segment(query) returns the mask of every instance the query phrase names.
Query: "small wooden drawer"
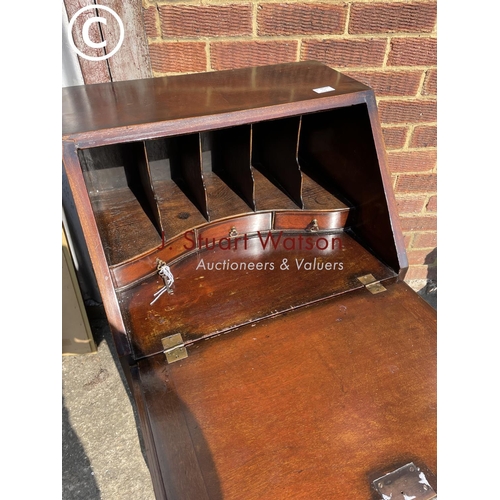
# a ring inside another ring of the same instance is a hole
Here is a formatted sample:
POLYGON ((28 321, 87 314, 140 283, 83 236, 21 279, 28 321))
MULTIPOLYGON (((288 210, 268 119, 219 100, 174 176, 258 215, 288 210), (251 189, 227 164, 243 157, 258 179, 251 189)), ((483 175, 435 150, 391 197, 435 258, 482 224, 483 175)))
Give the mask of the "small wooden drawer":
POLYGON ((136 259, 110 268, 116 288, 121 288, 130 284, 156 271, 156 259, 162 260, 168 263, 187 253, 191 250, 191 244, 188 233, 186 233, 165 243, 165 247, 160 247, 153 252, 136 259))
POLYGON ((274 229, 279 230, 288 230, 314 232, 328 231, 343 228, 345 225, 349 211, 349 209, 329 212, 276 212, 275 219, 274 229))
POLYGON ((197 231, 198 235, 197 239, 200 248, 210 247, 215 242, 224 239, 229 239, 233 238, 244 237, 248 234, 253 234, 259 231, 269 231, 272 227, 272 212, 264 212, 225 220, 217 223, 211 224, 202 228, 197 231))

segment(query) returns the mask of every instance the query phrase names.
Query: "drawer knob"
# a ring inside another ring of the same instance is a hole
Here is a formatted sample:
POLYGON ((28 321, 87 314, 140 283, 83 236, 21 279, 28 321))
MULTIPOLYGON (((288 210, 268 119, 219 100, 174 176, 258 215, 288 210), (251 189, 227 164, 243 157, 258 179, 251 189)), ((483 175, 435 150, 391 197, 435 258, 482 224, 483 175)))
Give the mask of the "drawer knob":
POLYGON ((238 231, 236 230, 235 226, 232 226, 229 232, 229 237, 234 237, 238 235, 238 231))
POLYGON ((319 231, 319 227, 318 224, 317 219, 313 219, 306 228, 306 231, 313 232, 319 231))

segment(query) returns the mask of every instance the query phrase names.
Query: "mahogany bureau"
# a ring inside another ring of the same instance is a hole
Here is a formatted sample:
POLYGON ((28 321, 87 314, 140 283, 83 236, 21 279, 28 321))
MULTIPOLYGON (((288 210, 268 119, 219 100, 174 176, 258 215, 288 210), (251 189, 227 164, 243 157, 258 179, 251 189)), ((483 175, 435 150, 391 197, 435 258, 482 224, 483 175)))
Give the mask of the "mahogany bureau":
POLYGON ((431 499, 436 492, 436 313, 403 280, 408 265, 386 160, 374 93, 370 88, 317 62, 304 62, 228 71, 73 87, 63 89, 63 159, 115 343, 138 407, 156 498, 172 500, 387 499, 431 499))

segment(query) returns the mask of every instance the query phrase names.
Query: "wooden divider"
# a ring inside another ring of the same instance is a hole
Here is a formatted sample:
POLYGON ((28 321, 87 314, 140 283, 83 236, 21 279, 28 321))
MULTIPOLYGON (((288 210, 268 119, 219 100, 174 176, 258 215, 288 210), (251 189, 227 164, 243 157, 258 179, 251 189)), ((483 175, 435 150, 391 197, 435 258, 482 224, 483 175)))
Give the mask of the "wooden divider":
MULTIPOLYGON (((115 265, 146 253, 193 228, 212 221, 263 210, 320 210, 327 211, 345 209, 348 205, 338 193, 335 162, 341 159, 337 149, 345 153, 346 148, 333 138, 330 142, 335 145, 325 153, 315 149, 315 135, 333 134, 341 124, 331 125, 331 112, 304 117, 299 116, 198 133, 88 149, 79 152, 86 183, 109 264, 115 265)), ((351 151, 351 156, 359 153, 351 151)))
POLYGON ((207 192, 208 208, 210 220, 215 220, 249 212, 255 211, 254 188, 254 183, 250 166, 250 125, 245 125, 202 133, 202 165, 203 175, 207 192))
POLYGON ((84 177, 106 256, 110 265, 127 260, 160 244, 162 229, 158 210, 156 205, 142 143, 138 142, 99 147, 80 150, 79 155, 84 177))
POLYGON ((301 120, 300 116, 257 123, 252 125, 252 165, 265 176, 294 202, 297 207, 303 208, 302 191, 302 177, 297 159, 298 141, 301 120))

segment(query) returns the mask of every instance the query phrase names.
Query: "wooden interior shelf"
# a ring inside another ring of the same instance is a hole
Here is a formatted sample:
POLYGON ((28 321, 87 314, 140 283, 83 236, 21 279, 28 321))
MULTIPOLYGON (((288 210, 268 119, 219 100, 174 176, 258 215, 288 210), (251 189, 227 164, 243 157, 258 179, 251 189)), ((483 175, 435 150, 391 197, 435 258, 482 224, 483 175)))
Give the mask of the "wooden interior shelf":
POLYGON ((327 190, 320 184, 314 181, 303 171, 301 172, 302 178, 302 197, 305 210, 331 210, 348 208, 348 206, 327 190))
POLYGON ((255 182, 256 202, 256 206, 258 210, 268 210, 272 209, 281 210, 291 209, 292 210, 299 208, 285 193, 256 168, 252 168, 252 174, 255 182))
POLYGON ((205 193, 201 175, 201 165, 198 135, 194 134, 183 138, 179 141, 175 138, 167 138, 144 142, 150 168, 152 185, 161 218, 161 224, 165 239, 169 239, 193 227, 207 222, 205 193), (198 175, 189 177, 185 180, 184 171, 190 168, 198 175), (187 148, 185 154, 181 157, 180 150, 183 147, 187 148))
POLYGON ((142 143, 129 143, 80 150, 79 155, 86 185, 107 259, 111 265, 134 257, 161 244, 161 228, 157 205, 152 203, 153 195, 149 179, 148 168, 143 152, 142 143))
POLYGON ((318 157, 314 143, 308 138, 319 133, 335 133, 336 129, 330 125, 329 118, 307 118, 305 139, 301 133, 302 116, 298 116, 207 132, 167 137, 130 144, 122 144, 82 150, 80 154, 90 197, 109 263, 115 265, 156 248, 162 243, 205 223, 251 212, 271 210, 335 210, 349 207, 349 200, 342 201, 337 197, 339 190, 332 179, 334 166, 318 157), (125 248, 123 241, 130 242, 130 248, 125 248))

